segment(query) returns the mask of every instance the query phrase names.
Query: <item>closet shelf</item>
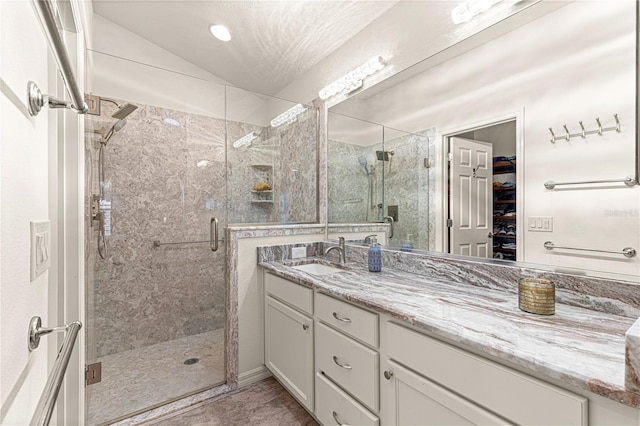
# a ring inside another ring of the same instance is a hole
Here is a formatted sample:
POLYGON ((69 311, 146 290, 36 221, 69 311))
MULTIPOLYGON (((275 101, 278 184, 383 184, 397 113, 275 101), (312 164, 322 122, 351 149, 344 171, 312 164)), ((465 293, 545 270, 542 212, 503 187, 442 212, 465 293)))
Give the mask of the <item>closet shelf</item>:
POLYGON ((516 200, 495 200, 494 203, 497 204, 515 204, 516 202, 516 200))
POLYGON ((516 215, 512 215, 514 216, 494 216, 494 219, 503 220, 516 220, 516 215))

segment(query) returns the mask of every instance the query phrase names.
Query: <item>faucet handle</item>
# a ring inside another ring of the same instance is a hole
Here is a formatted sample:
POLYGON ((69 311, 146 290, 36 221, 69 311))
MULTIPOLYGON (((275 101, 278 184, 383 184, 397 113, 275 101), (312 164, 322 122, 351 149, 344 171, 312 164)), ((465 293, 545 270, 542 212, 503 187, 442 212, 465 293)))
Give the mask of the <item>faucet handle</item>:
POLYGON ((364 239, 365 244, 370 244, 371 242, 371 238, 373 237, 377 237, 377 234, 373 234, 366 236, 364 239))

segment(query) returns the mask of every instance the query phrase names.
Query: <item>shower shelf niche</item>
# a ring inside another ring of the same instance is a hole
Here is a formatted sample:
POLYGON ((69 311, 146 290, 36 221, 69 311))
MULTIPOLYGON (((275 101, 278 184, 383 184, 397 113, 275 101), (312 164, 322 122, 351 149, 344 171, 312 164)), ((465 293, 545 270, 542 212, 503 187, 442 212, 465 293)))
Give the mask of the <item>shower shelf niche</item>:
POLYGON ((251 166, 253 173, 253 189, 251 189, 252 198, 250 203, 257 204, 262 204, 266 205, 273 204, 274 191, 273 190, 273 165, 264 165, 256 164, 251 166), (256 190, 255 185, 260 183, 267 183, 271 189, 267 190, 256 190))

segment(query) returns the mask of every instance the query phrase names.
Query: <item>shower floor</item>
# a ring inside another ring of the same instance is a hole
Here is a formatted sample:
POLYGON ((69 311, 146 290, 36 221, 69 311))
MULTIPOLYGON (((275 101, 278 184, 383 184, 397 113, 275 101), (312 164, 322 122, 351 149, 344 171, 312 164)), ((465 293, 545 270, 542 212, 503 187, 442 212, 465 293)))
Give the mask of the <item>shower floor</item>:
POLYGON ((87 424, 92 425, 99 425, 169 402, 182 396, 212 387, 225 381, 224 355, 225 342, 224 329, 220 329, 111 355, 96 359, 102 363, 102 381, 87 387, 87 424), (198 357, 199 362, 189 365, 184 365, 185 360, 198 357))

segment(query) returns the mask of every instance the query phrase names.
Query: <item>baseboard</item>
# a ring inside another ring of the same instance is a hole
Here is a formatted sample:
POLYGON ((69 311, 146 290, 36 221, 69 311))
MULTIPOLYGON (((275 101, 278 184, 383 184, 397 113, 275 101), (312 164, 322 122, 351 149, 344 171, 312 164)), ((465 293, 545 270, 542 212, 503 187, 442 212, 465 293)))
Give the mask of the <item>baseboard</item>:
POLYGON ((259 367, 240 374, 239 373, 238 382, 238 387, 242 388, 272 376, 271 372, 264 366, 259 367))

